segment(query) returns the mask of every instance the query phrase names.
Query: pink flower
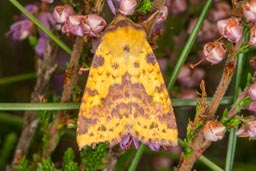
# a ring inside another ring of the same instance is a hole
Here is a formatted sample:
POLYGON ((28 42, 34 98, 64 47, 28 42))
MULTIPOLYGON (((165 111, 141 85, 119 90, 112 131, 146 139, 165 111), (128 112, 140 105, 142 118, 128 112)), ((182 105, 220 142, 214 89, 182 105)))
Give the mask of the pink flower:
POLYGON ((213 64, 216 64, 222 61, 225 56, 226 52, 226 49, 223 43, 216 41, 214 42, 209 42, 205 44, 203 49, 203 53, 205 57, 205 61, 206 60, 213 64))
POLYGON ((66 20, 68 16, 74 15, 74 11, 72 7, 68 5, 59 5, 61 6, 56 6, 54 9, 53 13, 53 17, 56 21, 58 23, 64 23, 66 20))
POLYGON ((53 3, 54 0, 40 0, 47 3, 53 3))
POLYGON ((251 139, 256 140, 256 121, 254 117, 250 117, 252 118, 249 118, 249 121, 240 127, 236 133, 237 136, 240 137, 249 137, 251 139))
POLYGON ((84 34, 81 24, 81 18, 85 17, 81 15, 74 15, 72 16, 67 17, 67 19, 63 27, 62 28, 62 32, 66 33, 70 33, 69 32, 75 35, 79 36, 83 36, 84 34))
POLYGON ((38 56, 42 58, 42 56, 43 58, 45 53, 46 47, 46 46, 48 39, 44 37, 40 37, 38 41, 36 46, 35 47, 35 51, 38 56))
POLYGON ((217 141, 221 140, 224 136, 226 131, 226 129, 220 122, 216 121, 207 121, 203 129, 204 137, 207 141, 217 141))
POLYGON ((209 14, 210 18, 214 21, 216 21, 226 18, 230 15, 229 12, 231 9, 230 5, 226 2, 225 1, 221 2, 215 3, 214 7, 215 7, 214 9, 210 10, 209 14))
POLYGON ((182 89, 179 95, 178 96, 179 98, 186 99, 197 98, 197 95, 196 90, 192 89, 182 89))
POLYGON ((175 0, 171 1, 167 1, 169 8, 170 12, 175 15, 177 15, 183 12, 187 9, 187 4, 186 0, 175 0))
POLYGON ((120 0, 119 12, 124 15, 132 15, 134 13, 137 3, 137 1, 135 0, 120 0))
MULTIPOLYGON (((38 17, 38 19, 46 28, 50 30, 56 22, 53 18, 52 14, 48 12, 42 12, 38 17)), ((47 37, 48 37, 44 32, 39 29, 40 36, 47 37)))
POLYGON ((254 0, 250 0, 249 2, 243 3, 242 7, 243 11, 245 17, 247 22, 253 22, 253 24, 256 20, 256 1, 254 0))
MULTIPOLYGON (((36 14, 39 10, 38 6, 33 4, 28 4, 30 5, 26 5, 25 8, 28 12, 32 14, 36 14)), ((22 13, 22 15, 21 13, 22 18, 27 19, 27 16, 22 13)))
POLYGON ((15 40, 23 40, 25 39, 32 34, 34 26, 32 22, 26 19, 25 20, 21 20, 12 24, 10 28, 10 32, 8 32, 12 34, 12 38, 15 40))
POLYGON ((247 93, 249 97, 252 101, 256 101, 256 82, 251 85, 249 87, 247 91, 247 93))
POLYGON ((218 29, 221 35, 229 40, 229 41, 237 43, 237 42, 241 40, 242 36, 242 27, 238 18, 228 18, 230 19, 220 20, 217 23, 217 25, 218 29))
POLYGON ((192 88, 190 87, 195 87, 199 85, 201 81, 204 77, 205 76, 205 72, 201 69, 198 68, 192 69, 187 65, 184 65, 181 69, 179 74, 177 78, 177 80, 182 86, 192 88))
POLYGON ((249 45, 254 46, 256 46, 256 27, 255 24, 252 28, 251 26, 250 33, 249 45))
POLYGON ((252 57, 250 60, 250 65, 253 70, 256 70, 256 57, 252 57))
POLYGON ((116 10, 117 8, 119 12, 124 15, 132 15, 134 12, 137 5, 137 0, 107 0, 107 2, 108 6, 113 14, 116 15, 116 10))
POLYGON ((256 120, 255 120, 248 122, 247 126, 248 130, 248 136, 253 139, 256 139, 256 120))
POLYGON ((106 24, 105 20, 103 18, 96 14, 90 14, 85 16, 84 16, 81 21, 81 24, 83 31, 84 34, 87 34, 92 37, 97 37, 98 34, 105 28, 106 24))
POLYGON ((119 7, 120 3, 120 0, 107 0, 107 2, 108 6, 113 14, 116 15, 116 7, 119 7))
POLYGON ((245 109, 249 110, 253 112, 256 112, 256 101, 254 101, 250 103, 250 105, 245 107, 245 109))

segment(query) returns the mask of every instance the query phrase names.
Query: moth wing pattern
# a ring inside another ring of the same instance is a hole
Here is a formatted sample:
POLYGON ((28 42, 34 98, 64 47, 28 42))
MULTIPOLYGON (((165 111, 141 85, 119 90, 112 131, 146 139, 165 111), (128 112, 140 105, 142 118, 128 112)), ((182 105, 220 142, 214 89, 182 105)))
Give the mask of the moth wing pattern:
POLYGON ((146 33, 140 25, 134 23, 126 17, 119 15, 112 22, 108 27, 102 37, 93 59, 79 112, 77 132, 77 141, 80 149, 87 145, 89 146, 101 142, 109 142, 111 147, 120 142, 122 137, 128 134, 147 144, 156 144, 169 146, 177 144, 177 128, 174 114, 171 102, 162 76, 155 56, 146 38, 146 33))

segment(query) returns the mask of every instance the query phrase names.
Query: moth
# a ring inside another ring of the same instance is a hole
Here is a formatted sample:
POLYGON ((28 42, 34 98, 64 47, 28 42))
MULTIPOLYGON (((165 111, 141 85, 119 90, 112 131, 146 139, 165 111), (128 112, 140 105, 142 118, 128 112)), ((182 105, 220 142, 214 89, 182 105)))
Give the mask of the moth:
POLYGON ((112 146, 118 144, 122 139, 128 135, 145 144, 151 144, 163 146, 173 146, 177 144, 177 138, 178 134, 177 129, 176 122, 172 106, 158 63, 151 47, 147 40, 147 36, 145 31, 141 25, 135 23, 126 17, 118 14, 106 29, 102 37, 92 62, 80 108, 77 126, 77 142, 80 150, 86 146, 91 146, 101 142, 107 142, 112 146))

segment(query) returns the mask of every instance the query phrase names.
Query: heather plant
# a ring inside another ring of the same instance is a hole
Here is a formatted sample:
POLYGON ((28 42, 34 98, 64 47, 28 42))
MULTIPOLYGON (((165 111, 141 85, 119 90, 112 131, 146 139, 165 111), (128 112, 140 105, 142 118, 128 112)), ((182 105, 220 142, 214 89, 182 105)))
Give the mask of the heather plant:
POLYGON ((18 124, 21 129, 12 133, 8 128, 1 130, 0 143, 0 170, 38 171, 53 170, 73 171, 80 170, 112 170, 123 171, 148 170, 163 171, 176 170, 180 171, 195 170, 254 170, 256 165, 248 166, 242 162, 237 166, 236 152, 242 150, 244 146, 237 146, 237 139, 252 148, 256 135, 256 59, 255 55, 256 37, 256 0, 236 1, 230 1, 164 0, 64 0, 60 1, 48 0, 38 0, 27 4, 23 1, 9 0, 8 2, 20 11, 19 15, 15 17, 6 34, 6 38, 16 42, 29 44, 33 52, 30 59, 35 65, 35 73, 17 76, 0 78, 0 85, 5 86, 29 79, 34 79, 33 88, 30 93, 30 104, 20 100, 15 103, 10 103, 1 99, 0 110, 9 112, 0 114, 0 119, 11 127, 18 124), (119 145, 110 148, 108 143, 98 143, 79 150, 76 141, 77 115, 90 65, 95 52, 106 27, 116 15, 125 15, 143 26, 148 34, 148 40, 153 48, 162 72, 174 107, 179 133, 179 145, 170 147, 157 144, 144 145, 129 134, 120 140, 119 145), (24 111, 21 115, 17 112, 24 111))

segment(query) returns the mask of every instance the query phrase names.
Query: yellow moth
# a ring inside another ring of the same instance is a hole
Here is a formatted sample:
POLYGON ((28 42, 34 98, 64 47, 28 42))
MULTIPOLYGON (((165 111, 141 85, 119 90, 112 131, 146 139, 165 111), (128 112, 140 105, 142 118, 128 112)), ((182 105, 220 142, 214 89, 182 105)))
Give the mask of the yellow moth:
POLYGON ((136 24, 124 16, 118 15, 110 24, 106 29, 94 56, 84 92, 80 108, 77 127, 77 142, 80 149, 86 146, 90 146, 102 142, 107 142, 112 146, 118 143, 125 137, 129 136, 145 144, 150 144, 164 146, 173 146, 177 144, 177 139, 178 133, 174 114, 171 102, 155 56, 149 43, 148 44, 146 33, 141 25, 136 24))

